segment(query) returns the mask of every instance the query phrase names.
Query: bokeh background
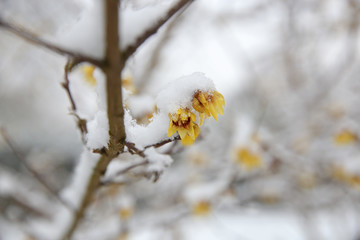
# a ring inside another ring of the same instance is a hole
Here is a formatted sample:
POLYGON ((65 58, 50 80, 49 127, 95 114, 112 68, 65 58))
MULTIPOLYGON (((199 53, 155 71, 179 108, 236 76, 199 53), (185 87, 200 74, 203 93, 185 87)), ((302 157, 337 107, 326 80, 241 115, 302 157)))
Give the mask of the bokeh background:
MULTIPOLYGON (((322 239, 356 240, 360 238, 360 97, 359 29, 360 2, 356 0, 197 0, 169 22, 143 45, 130 60, 125 69, 124 78, 133 91, 133 103, 127 107, 141 120, 150 113, 137 111, 136 99, 154 99, 166 83, 194 72, 202 72, 214 81, 217 88, 225 97, 225 114, 217 120, 209 120, 202 127, 201 134, 193 146, 184 147, 177 143, 164 147, 163 152, 170 151, 175 161, 155 183, 133 172, 124 175, 119 183, 102 187, 95 197, 86 221, 75 235, 76 239, 322 239)), ((62 87, 66 58, 30 44, 0 28, 0 124, 29 164, 40 173, 42 177, 59 191, 68 185, 82 149, 81 139, 66 93, 62 87)), ((32 223, 51 210, 52 199, 23 167, 4 139, 0 139, 0 239, 29 239, 27 232, 32 223)), ((64 1, 34 0, 0 0, 0 17, 55 43, 70 31, 91 32, 91 24, 86 28, 75 27, 93 11, 91 0, 64 1)), ((176 1, 156 0, 122 0, 122 42, 129 43, 137 31, 158 18, 176 1)))

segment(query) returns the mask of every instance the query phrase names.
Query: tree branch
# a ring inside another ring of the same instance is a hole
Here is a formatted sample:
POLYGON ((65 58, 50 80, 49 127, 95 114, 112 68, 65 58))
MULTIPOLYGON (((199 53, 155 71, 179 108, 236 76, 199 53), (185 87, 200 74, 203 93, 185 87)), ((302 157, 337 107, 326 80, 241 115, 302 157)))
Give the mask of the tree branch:
POLYGON ((166 15, 158 21, 158 23, 147 30, 139 37, 137 39, 135 43, 131 45, 126 48, 123 53, 123 57, 124 59, 128 59, 131 55, 133 55, 138 48, 149 38, 157 32, 169 19, 183 8, 184 8, 190 5, 194 0, 180 0, 177 4, 170 9, 168 11, 166 15))
POLYGON ((37 181, 40 184, 53 196, 64 206, 70 210, 72 210, 72 206, 71 208, 57 193, 52 186, 49 185, 38 172, 33 169, 27 162, 24 157, 18 150, 4 128, 0 128, 0 134, 11 150, 15 156, 18 160, 25 168, 37 181))
POLYGON ((0 198, 3 198, 8 200, 8 201, 24 210, 27 213, 32 214, 38 217, 45 218, 48 220, 51 218, 46 214, 48 213, 43 212, 41 208, 40 210, 40 206, 38 207, 33 206, 25 201, 24 200, 23 198, 17 198, 19 197, 12 195, 11 195, 4 197, 0 196, 0 198))
POLYGON ((87 62, 91 63, 96 66, 101 67, 104 65, 104 62, 100 60, 95 59, 91 57, 87 56, 67 50, 51 44, 45 41, 40 39, 35 35, 25 30, 6 22, 1 18, 0 19, 0 27, 10 32, 31 43, 35 45, 43 47, 49 50, 58 54, 68 56, 73 58, 80 62, 87 62))
POLYGON ((119 18, 118 14, 119 8, 119 0, 107 0, 106 18, 106 58, 107 64, 104 70, 106 77, 107 107, 108 107, 107 112, 109 124, 109 133, 110 137, 108 145, 107 154, 110 156, 115 157, 123 150, 125 139, 124 112, 122 98, 122 88, 121 73, 125 63, 125 60, 121 58, 121 52, 119 49, 119 36, 118 32, 119 26, 119 18))

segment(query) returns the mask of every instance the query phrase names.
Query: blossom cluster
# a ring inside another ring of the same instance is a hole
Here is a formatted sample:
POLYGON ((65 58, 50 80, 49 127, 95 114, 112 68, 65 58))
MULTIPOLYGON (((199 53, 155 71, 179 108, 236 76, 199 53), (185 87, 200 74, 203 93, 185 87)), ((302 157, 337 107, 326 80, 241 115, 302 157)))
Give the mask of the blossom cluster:
MULTIPOLYGON (((169 113, 169 124, 168 135, 169 137, 178 132, 181 139, 182 145, 191 145, 195 140, 198 136, 200 132, 200 128, 196 121, 196 115, 188 108, 180 108, 174 113, 169 113)), ((194 94, 192 100, 192 107, 195 112, 199 115, 200 119, 200 126, 203 124, 204 120, 208 118, 212 115, 216 121, 218 116, 218 114, 222 115, 225 102, 223 95, 216 91, 205 92, 198 90, 194 94)))

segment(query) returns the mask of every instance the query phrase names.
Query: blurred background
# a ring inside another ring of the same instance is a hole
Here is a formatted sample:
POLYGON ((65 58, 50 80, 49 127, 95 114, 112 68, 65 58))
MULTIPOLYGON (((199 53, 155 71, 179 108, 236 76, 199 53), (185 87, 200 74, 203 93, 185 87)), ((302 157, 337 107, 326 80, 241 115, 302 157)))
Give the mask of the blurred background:
MULTIPOLYGON (((360 79, 359 44, 360 2, 356 0, 197 0, 170 21, 154 36, 145 43, 128 62, 123 76, 133 92, 132 99, 149 98, 154 99, 166 83, 194 72, 202 72, 214 81, 218 91, 225 96, 225 114, 216 121, 210 119, 202 126, 201 134, 192 147, 184 147, 177 143, 171 143, 162 149, 171 154, 175 161, 155 183, 134 172, 125 173, 118 183, 102 187, 94 198, 88 218, 75 235, 75 239, 279 239, 333 239, 360 240, 360 79)), ((82 149, 81 137, 74 118, 70 113, 70 104, 63 87, 65 58, 28 43, 0 28, 0 125, 6 132, 18 152, 58 192, 68 184, 82 149)), ((51 218, 51 204, 57 204, 24 168, 4 139, 0 137, 0 239, 31 239, 27 233, 31 222, 41 218, 51 218)), ((63 1, 35 0, 0 0, 0 17, 20 26, 43 38, 54 39, 72 29, 91 9, 91 0, 63 1)), ((122 38, 127 43, 134 30, 144 28, 144 22, 161 16, 176 1, 156 0, 122 0, 123 25, 122 38)), ((139 121, 152 113, 135 111, 136 105, 132 111, 139 121)), ((135 101, 128 106, 131 112, 135 101)))

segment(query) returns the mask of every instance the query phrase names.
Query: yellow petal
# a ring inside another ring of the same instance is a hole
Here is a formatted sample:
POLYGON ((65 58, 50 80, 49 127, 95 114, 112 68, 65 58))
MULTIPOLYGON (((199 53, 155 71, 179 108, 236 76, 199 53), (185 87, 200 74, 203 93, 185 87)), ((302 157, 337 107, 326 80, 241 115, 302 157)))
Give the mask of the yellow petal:
POLYGON ((131 208, 123 208, 119 210, 118 213, 119 214, 121 219, 125 220, 130 218, 133 214, 133 209, 131 208))
POLYGON ((195 140, 190 137, 191 136, 186 135, 185 137, 181 139, 181 143, 184 145, 192 145, 194 141, 195 140))
POLYGON ((206 93, 203 93, 201 92, 198 97, 199 101, 203 104, 206 104, 207 103, 207 99, 208 97, 206 93))
POLYGON ((198 100, 197 98, 193 98, 193 100, 192 105, 194 109, 200 113, 204 111, 202 106, 201 105, 201 104, 198 100))
POLYGON ((205 118, 205 113, 199 113, 200 117, 200 127, 203 123, 205 118))
POLYGON ((190 120, 191 122, 195 122, 196 120, 196 115, 194 113, 190 113, 190 120))
POLYGON ((251 170, 257 168, 259 168, 262 164, 262 157, 258 154, 251 151, 250 149, 246 148, 241 148, 237 150, 237 155, 236 162, 237 162, 244 166, 246 170, 251 170))
POLYGON ((204 216, 209 215, 209 214, 211 211, 211 206, 210 202, 206 201, 201 201, 194 206, 193 205, 193 210, 192 210, 194 215, 199 216, 204 216))
POLYGON ((176 113, 176 115, 181 115, 181 114, 183 111, 183 109, 179 108, 176 113))
POLYGON ((222 103, 224 105, 225 104, 225 100, 222 94, 216 91, 215 90, 213 94, 217 100, 218 101, 222 103))
POLYGON ((334 140, 337 145, 345 145, 354 143, 357 139, 357 136, 352 132, 346 129, 344 130, 343 130, 339 133, 334 136, 334 140))
POLYGON ((179 134, 181 139, 184 139, 187 135, 187 130, 183 128, 179 128, 178 131, 179 134))
POLYGON ((218 103, 216 103, 215 107, 216 105, 216 109, 217 113, 221 114, 219 115, 223 115, 223 113, 224 113, 222 105, 218 103))
POLYGON ((192 122, 189 130, 188 133, 188 134, 194 141, 196 137, 195 138, 194 126, 192 122))
POLYGON ((93 75, 94 69, 95 71, 95 66, 90 66, 90 65, 88 66, 84 66, 83 69, 82 68, 84 74, 85 80, 89 85, 94 86, 95 86, 97 82, 93 75))
POLYGON ((173 124, 172 120, 170 120, 168 132, 168 137, 172 136, 177 130, 176 126, 173 124))
POLYGON ((211 115, 211 114, 209 109, 205 109, 205 115, 206 119, 212 116, 211 115))
POLYGON ((194 126, 195 138, 197 138, 200 133, 200 127, 196 124, 194 124, 194 126))
POLYGON ((210 103, 209 105, 209 109, 211 114, 214 118, 217 122, 217 113, 214 106, 212 106, 214 105, 210 103))

